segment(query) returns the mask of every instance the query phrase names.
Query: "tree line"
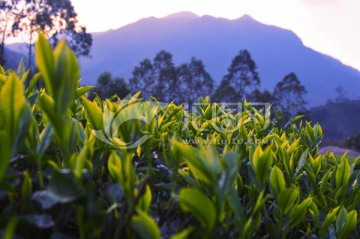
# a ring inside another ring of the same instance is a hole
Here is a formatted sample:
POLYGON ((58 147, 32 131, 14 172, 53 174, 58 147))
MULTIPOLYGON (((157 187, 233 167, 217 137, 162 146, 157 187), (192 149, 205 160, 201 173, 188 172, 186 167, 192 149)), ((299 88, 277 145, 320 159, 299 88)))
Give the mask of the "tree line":
POLYGON ((109 72, 102 73, 97 80, 97 88, 95 91, 102 99, 111 97, 116 94, 121 98, 125 97, 129 93, 133 94, 141 91, 141 94, 144 99, 149 99, 154 96, 158 101, 168 102, 173 101, 178 104, 185 103, 191 104, 196 102, 199 97, 203 97, 210 96, 212 101, 221 102, 241 102, 245 100, 253 102, 270 102, 286 116, 292 116, 296 114, 305 112, 307 103, 304 99, 304 96, 307 92, 295 73, 291 72, 278 82, 272 92, 268 90, 260 91, 261 80, 256 65, 248 50, 240 50, 238 54, 232 59, 230 66, 218 86, 217 86, 209 73, 206 69, 202 60, 192 57, 188 63, 184 63, 177 66, 174 64, 172 54, 166 51, 162 50, 151 60, 147 58, 143 60, 135 67, 127 85, 124 79, 119 77, 113 78, 109 72))

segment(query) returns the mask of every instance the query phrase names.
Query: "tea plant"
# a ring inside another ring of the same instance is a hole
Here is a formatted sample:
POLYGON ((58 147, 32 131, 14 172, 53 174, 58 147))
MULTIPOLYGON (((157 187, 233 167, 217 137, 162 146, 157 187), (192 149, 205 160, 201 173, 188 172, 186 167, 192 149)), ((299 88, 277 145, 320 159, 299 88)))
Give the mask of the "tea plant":
POLYGON ((346 154, 337 159, 331 152, 320 156, 317 151, 322 138, 321 126, 301 121, 299 116, 282 126, 277 118, 271 119, 269 110, 261 111, 245 101, 240 112, 235 112, 220 104, 210 102, 208 98, 200 98, 196 110, 189 112, 182 105, 164 104, 155 100, 143 102, 139 94, 122 99, 115 96, 104 101, 97 97, 93 100, 86 98, 91 86, 80 87, 80 71, 76 57, 63 40, 53 50, 42 35, 36 45, 36 60, 39 71, 25 84, 29 74, 21 63, 16 71, 0 71, 0 234, 6 238, 252 238, 360 238, 360 228, 358 212, 360 208, 360 159, 348 158, 346 154), (40 80, 46 88, 35 87, 40 80))

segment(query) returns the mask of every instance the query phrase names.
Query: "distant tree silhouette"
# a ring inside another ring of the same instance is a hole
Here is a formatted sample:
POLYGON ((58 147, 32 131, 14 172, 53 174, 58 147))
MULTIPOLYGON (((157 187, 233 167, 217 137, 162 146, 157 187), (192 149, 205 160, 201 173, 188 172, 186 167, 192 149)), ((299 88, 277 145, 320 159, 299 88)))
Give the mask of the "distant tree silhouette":
POLYGON ((190 105, 195 102, 196 102, 199 97, 211 96, 213 91, 214 86, 214 82, 209 73, 205 69, 205 67, 202 61, 193 57, 190 63, 185 63, 181 65, 177 68, 177 85, 175 91, 178 94, 174 97, 179 104, 184 102, 190 105))
POLYGON ((221 102, 229 103, 232 102, 236 102, 238 99, 236 91, 234 87, 227 81, 222 80, 216 90, 213 96, 214 101, 221 102))
POLYGON ((258 73, 256 69, 257 68, 255 63, 251 57, 250 53, 246 50, 241 50, 237 56, 233 59, 228 71, 227 75, 224 76, 216 93, 217 97, 226 97, 224 98, 218 98, 218 100, 223 100, 226 98, 233 101, 242 101, 250 95, 253 90, 257 88, 260 84, 260 79, 258 73), (233 91, 235 92, 235 97, 226 95, 233 91), (224 89, 228 93, 222 92, 224 89), (230 85, 233 89, 229 88, 230 85))
POLYGON ((136 66, 132 74, 132 76, 129 80, 129 86, 131 90, 131 93, 134 94, 140 91, 141 91, 142 97, 145 99, 149 99, 153 94, 153 89, 155 85, 156 82, 154 77, 153 65, 149 59, 143 59, 145 60, 141 61, 139 66, 136 66))
POLYGON ((259 89, 255 89, 249 96, 248 94, 247 100, 250 102, 254 102, 269 103, 273 103, 277 100, 276 99, 272 93, 267 90, 261 91, 259 89))
POLYGON ((155 57, 153 61, 153 75, 156 82, 153 91, 153 96, 159 100, 159 101, 163 101, 167 102, 175 99, 175 94, 174 90, 176 89, 177 85, 177 81, 176 68, 173 62, 172 56, 169 52, 165 51, 160 51, 155 57))
POLYGON ((121 98, 123 98, 127 96, 130 92, 124 80, 124 79, 118 77, 114 78, 113 79, 111 73, 107 72, 104 72, 98 77, 96 87, 94 91, 100 98, 104 100, 104 99, 112 97, 112 96, 116 95, 121 98))
POLYGON ((336 94, 335 102, 337 103, 344 102, 350 100, 347 97, 347 91, 345 91, 342 85, 338 85, 335 90, 336 94))
POLYGON ((176 68, 174 64, 172 59, 172 55, 168 52, 163 50, 158 53, 154 58, 152 63, 148 58, 141 61, 139 66, 136 66, 129 81, 130 88, 132 93, 142 92, 142 96, 144 99, 148 99, 152 96, 161 101, 170 101, 175 99, 177 94, 176 92, 177 82, 176 68))
POLYGON ((306 112, 306 106, 307 102, 305 101, 303 97, 307 92, 304 86, 300 82, 295 73, 290 73, 283 78, 276 86, 274 90, 273 94, 276 100, 276 108, 280 110, 284 117, 284 118, 288 118, 293 116, 300 112, 306 112))

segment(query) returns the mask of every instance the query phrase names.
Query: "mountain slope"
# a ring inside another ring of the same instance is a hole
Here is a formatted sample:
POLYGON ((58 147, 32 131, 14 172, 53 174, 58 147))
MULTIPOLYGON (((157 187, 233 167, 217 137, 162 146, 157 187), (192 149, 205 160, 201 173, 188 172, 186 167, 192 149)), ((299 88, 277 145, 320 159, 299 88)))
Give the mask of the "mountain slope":
POLYGON ((308 91, 306 98, 310 106, 323 104, 330 98, 334 98, 335 89, 338 85, 342 85, 344 89, 348 93, 347 97, 352 99, 360 97, 360 72, 350 67, 343 65, 340 61, 305 47, 301 41, 293 32, 258 22, 249 16, 244 16, 235 20, 231 20, 206 16, 199 17, 189 12, 182 12, 163 18, 147 18, 117 29, 99 33, 93 33, 93 39, 92 58, 81 58, 83 84, 95 84, 97 78, 103 71, 109 71, 115 76, 119 76, 128 80, 135 66, 145 58, 153 59, 160 50, 166 50, 173 54, 175 64, 189 62, 192 56, 202 59, 207 69, 218 84, 226 73, 231 61, 241 49, 248 49, 258 67, 258 71, 262 81, 261 88, 272 90, 279 81, 288 73, 295 72, 308 91))
MULTIPOLYGON (((11 48, 7 47, 5 47, 4 57, 6 60, 4 67, 6 69, 17 69, 17 68, 22 58, 26 67, 28 63, 28 58, 25 54, 18 52, 19 48, 13 47, 16 45, 14 43, 12 47, 11 48), (13 49, 15 48, 15 50, 13 49)), ((17 44, 18 47, 20 47, 20 44, 17 44)))

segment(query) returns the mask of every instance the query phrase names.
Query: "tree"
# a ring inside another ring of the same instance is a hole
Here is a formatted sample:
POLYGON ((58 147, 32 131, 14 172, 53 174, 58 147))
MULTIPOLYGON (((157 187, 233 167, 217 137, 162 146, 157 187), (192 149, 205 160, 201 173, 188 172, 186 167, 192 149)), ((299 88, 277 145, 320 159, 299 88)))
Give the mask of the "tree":
POLYGON ((132 76, 129 80, 129 83, 132 94, 134 94, 140 91, 141 91, 142 96, 144 99, 148 99, 152 96, 153 92, 153 88, 155 85, 155 81, 153 71, 153 65, 149 59, 144 59, 146 60, 141 61, 139 66, 135 67, 134 72, 133 70, 132 76))
MULTIPOLYGON (((231 98, 237 101, 242 101, 246 98, 251 94, 252 90, 256 89, 260 84, 260 79, 258 73, 255 68, 257 68, 255 63, 252 59, 250 53, 246 50, 241 50, 237 56, 233 59, 231 64, 228 70, 228 74, 224 76, 220 85, 221 87, 226 86, 226 90, 228 91, 230 85, 234 89, 235 93, 235 97, 230 97, 225 93, 220 92, 225 89, 221 88, 217 89, 217 96, 224 96, 227 98, 231 98)), ((222 98, 218 100, 223 100, 222 98)))
POLYGON ((89 56, 92 43, 92 38, 90 34, 86 32, 86 28, 78 24, 77 15, 72 5, 70 0, 20 0, 18 1, 14 1, 17 5, 16 9, 17 9, 16 17, 12 25, 12 33, 16 35, 21 35, 28 45, 29 49, 28 55, 29 57, 29 67, 31 70, 32 60, 32 49, 34 41, 37 39, 37 30, 41 30, 52 42, 55 45, 59 40, 59 38, 65 38, 68 42, 69 46, 74 50, 77 56, 89 56))
POLYGON ((165 51, 160 51, 154 58, 152 63, 148 58, 142 61, 139 66, 135 67, 131 78, 129 79, 131 90, 134 94, 135 93, 142 90, 142 96, 147 99, 153 96, 160 101, 167 101, 174 100, 176 95, 175 91, 177 86, 177 81, 176 68, 172 60, 172 56, 169 52, 165 51))
POLYGON ((121 98, 125 98, 130 92, 123 78, 115 77, 117 78, 112 78, 112 74, 108 72, 104 72, 98 77, 97 81, 96 88, 93 92, 97 93, 100 98, 104 100, 104 99, 109 98, 115 95, 116 95, 121 98))
POLYGON ((284 118, 288 118, 300 112, 306 112, 306 106, 307 102, 305 101, 303 97, 307 92, 304 86, 300 82, 295 73, 290 73, 283 78, 276 86, 274 90, 273 94, 276 99, 276 108, 280 109, 281 113, 283 114, 284 118))
POLYGON ((174 90, 176 90, 177 82, 176 69, 172 60, 172 56, 169 52, 165 51, 160 51, 155 57, 153 61, 153 76, 155 80, 155 85, 153 89, 153 96, 157 98, 160 101, 169 101, 174 100, 174 90))
POLYGON ((214 89, 214 84, 213 80, 210 75, 205 69, 205 67, 202 61, 193 57, 190 63, 186 63, 181 65, 177 68, 177 88, 174 92, 178 94, 174 97, 179 104, 185 102, 190 105, 196 101, 200 97, 204 97, 212 95, 213 87, 214 89))
POLYGON ((216 90, 213 96, 213 98, 216 102, 229 103, 237 101, 237 94, 235 88, 227 81, 222 80, 216 90))

